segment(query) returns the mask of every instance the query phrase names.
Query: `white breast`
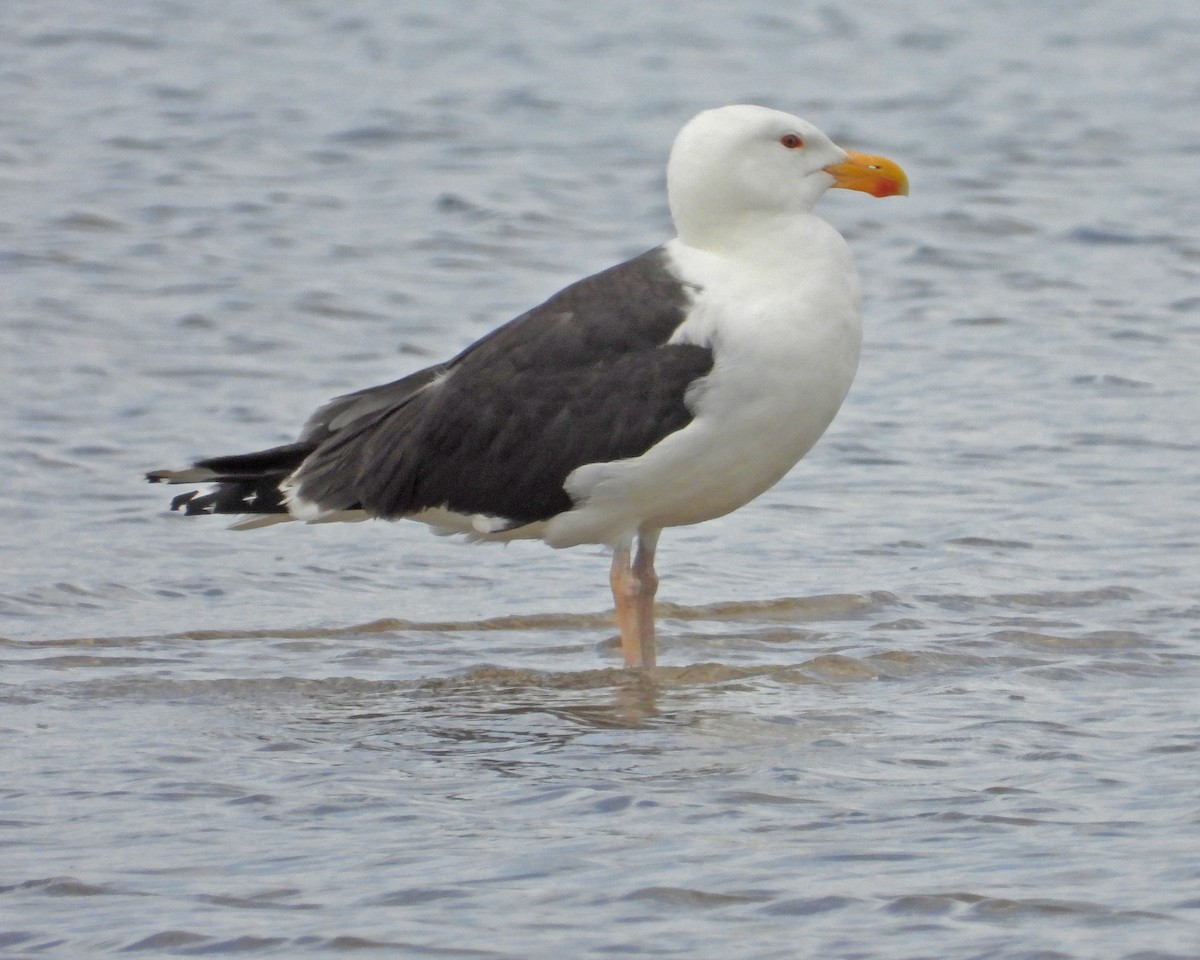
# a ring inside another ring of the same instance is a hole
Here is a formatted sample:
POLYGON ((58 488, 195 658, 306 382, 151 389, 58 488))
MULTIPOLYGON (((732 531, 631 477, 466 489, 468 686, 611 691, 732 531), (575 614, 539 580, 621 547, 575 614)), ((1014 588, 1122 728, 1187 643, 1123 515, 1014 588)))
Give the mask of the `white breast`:
POLYGON ((695 290, 691 311, 672 340, 711 346, 715 354, 713 371, 695 386, 687 399, 696 419, 639 457, 618 462, 584 465, 571 474, 565 485, 578 507, 548 522, 541 536, 555 547, 588 542, 612 543, 639 529, 684 525, 711 519, 736 509, 774 485, 815 443, 833 419, 853 380, 861 343, 860 298, 857 274, 842 236, 818 218, 807 217, 790 229, 774 232, 767 243, 740 245, 735 256, 698 250, 675 240, 666 247, 679 278, 695 290))

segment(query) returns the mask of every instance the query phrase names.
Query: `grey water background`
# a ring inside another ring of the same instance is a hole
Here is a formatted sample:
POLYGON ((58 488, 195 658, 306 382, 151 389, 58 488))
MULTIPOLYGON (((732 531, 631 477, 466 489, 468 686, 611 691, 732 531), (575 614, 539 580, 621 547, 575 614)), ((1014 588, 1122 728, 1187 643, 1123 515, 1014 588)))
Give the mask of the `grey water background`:
POLYGON ((1200 957, 1200 569, 1200 390, 1200 13, 1192 2, 948 2, 600 4, 258 0, 238 4, 5 0, 0 7, 0 295, 4 481, 0 491, 0 957, 185 956, 1059 958, 1200 957), (460 546, 408 525, 285 526, 248 534, 166 513, 165 489, 140 483, 141 470, 284 441, 322 400, 440 359, 571 280, 647 248, 669 235, 662 167, 674 131, 697 109, 738 100, 767 103, 810 117, 847 146, 896 158, 912 177, 908 201, 833 192, 822 210, 852 241, 864 278, 868 330, 860 378, 828 437, 778 488, 729 518, 663 536, 660 670, 642 677, 618 670, 603 550, 460 546))

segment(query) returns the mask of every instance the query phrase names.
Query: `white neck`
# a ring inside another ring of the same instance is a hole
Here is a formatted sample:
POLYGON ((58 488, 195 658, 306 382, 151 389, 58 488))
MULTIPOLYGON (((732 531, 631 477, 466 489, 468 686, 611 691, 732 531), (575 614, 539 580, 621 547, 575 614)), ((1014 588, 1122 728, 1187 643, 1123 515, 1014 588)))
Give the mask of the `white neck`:
POLYGON ((678 244, 737 263, 744 269, 828 278, 854 274, 852 256, 844 239, 829 223, 812 213, 785 213, 771 214, 755 213, 723 221, 720 227, 687 220, 679 226, 678 244))

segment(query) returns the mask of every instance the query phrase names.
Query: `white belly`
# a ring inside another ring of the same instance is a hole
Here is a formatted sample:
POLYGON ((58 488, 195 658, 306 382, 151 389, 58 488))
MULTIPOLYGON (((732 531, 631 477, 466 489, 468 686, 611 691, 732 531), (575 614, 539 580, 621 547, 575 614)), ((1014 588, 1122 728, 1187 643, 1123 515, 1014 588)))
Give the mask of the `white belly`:
POLYGON ((567 478, 566 489, 578 506, 546 523, 538 532, 553 547, 589 542, 614 543, 638 530, 692 524, 730 513, 773 486, 815 444, 835 415, 853 380, 861 341, 857 278, 839 235, 819 263, 787 264, 771 284, 771 273, 748 273, 738 265, 722 273, 722 262, 690 248, 671 251, 684 281, 701 272, 705 278, 688 320, 673 340, 713 345, 715 366, 688 398, 696 419, 638 458, 581 466, 567 478))

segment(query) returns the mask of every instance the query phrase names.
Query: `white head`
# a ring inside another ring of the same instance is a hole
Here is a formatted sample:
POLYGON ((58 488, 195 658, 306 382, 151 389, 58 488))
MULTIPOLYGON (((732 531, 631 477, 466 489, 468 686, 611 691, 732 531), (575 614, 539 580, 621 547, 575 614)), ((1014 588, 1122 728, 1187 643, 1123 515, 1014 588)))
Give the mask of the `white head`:
POLYGON ((851 153, 835 145, 820 129, 798 117, 780 111, 753 105, 734 105, 704 111, 688 122, 677 136, 670 155, 667 175, 669 202, 679 235, 686 243, 706 247, 706 239, 734 230, 750 228, 764 217, 797 216, 809 213, 827 188, 840 186, 884 196, 907 192, 907 182, 901 169, 890 160, 851 153))

